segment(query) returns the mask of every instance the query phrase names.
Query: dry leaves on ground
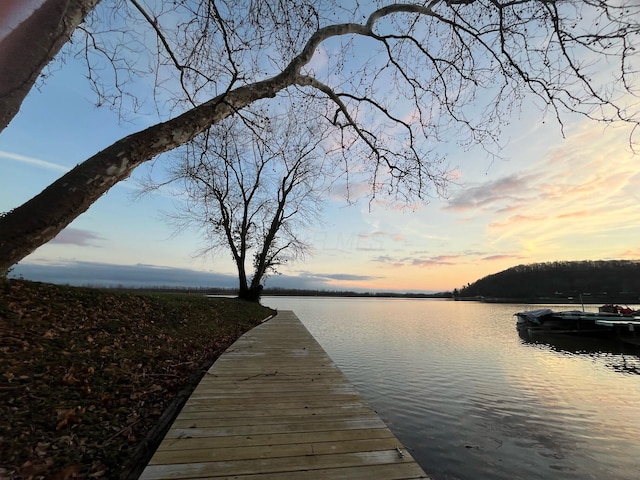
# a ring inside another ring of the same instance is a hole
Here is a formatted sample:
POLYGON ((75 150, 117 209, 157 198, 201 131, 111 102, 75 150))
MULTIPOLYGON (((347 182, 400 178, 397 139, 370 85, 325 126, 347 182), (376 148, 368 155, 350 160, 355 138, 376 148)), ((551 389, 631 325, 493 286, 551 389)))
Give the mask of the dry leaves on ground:
POLYGON ((234 299, 216 299, 184 294, 145 294, 60 286, 14 280, 0 284, 0 478, 51 478, 60 479, 83 478, 118 478, 131 464, 133 454, 168 406, 182 390, 194 383, 215 359, 239 336, 271 313, 267 308, 234 299))

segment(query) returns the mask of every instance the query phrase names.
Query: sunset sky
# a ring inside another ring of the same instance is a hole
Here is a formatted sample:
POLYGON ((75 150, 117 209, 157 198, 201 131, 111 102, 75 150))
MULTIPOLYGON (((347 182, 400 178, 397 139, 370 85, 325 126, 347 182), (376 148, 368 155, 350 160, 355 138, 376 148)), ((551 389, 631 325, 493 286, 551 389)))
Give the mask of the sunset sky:
MULTIPOLYGON (((502 159, 489 159, 483 150, 450 151, 448 161, 456 179, 445 198, 433 198, 430 203, 399 209, 362 199, 352 206, 339 197, 328 197, 323 209, 323 222, 307 234, 314 249, 306 260, 281 269, 282 275, 268 278, 266 286, 368 291, 447 291, 518 264, 563 260, 640 259, 640 160, 630 152, 628 126, 609 127, 578 117, 565 116, 564 136, 554 118, 544 118, 539 107, 529 102, 513 119, 503 135, 502 159)), ((203 244, 195 232, 184 232, 175 236, 160 211, 172 210, 175 200, 161 195, 136 200, 137 180, 147 171, 143 166, 131 179, 116 186, 56 238, 23 260, 13 272, 31 279, 77 284, 162 284, 235 286, 235 270, 225 251, 213 258, 194 258, 193 254, 203 244)), ((94 107, 94 98, 78 65, 71 61, 53 69, 53 74, 40 88, 35 87, 10 125, 0 135, 0 212, 13 209, 32 197, 73 166, 114 142, 155 122, 153 118, 130 116, 122 123, 114 112, 94 107)))

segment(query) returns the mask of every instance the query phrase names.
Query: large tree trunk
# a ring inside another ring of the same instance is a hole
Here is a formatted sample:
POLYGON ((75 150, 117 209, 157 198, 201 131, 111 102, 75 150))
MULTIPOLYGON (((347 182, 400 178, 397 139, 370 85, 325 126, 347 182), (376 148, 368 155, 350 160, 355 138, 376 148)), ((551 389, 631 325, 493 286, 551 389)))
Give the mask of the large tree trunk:
MULTIPOLYGON (((0 39, 0 132, 7 126, 19 110, 24 99, 31 89, 42 70, 54 57, 65 43, 69 40, 73 32, 100 0, 44 0, 43 4, 22 22, 18 25, 10 25, 9 28, 15 27, 9 34, 0 39)), ((16 2, 5 5, 5 9, 29 8, 16 2)))
MULTIPOLYGON (((242 257, 237 257, 236 261, 239 277, 239 290, 238 297, 244 301, 259 302, 263 287, 257 282, 255 276, 249 284, 244 263, 245 259, 242 257)), ((246 253, 246 248, 242 250, 246 253)))
POLYGON ((244 259, 239 256, 235 256, 235 260, 238 272, 239 286, 238 297, 244 300, 250 300, 251 296, 250 289, 248 285, 248 281, 244 264, 244 259))
POLYGON ((6 273, 9 268, 37 248, 50 240, 118 182, 128 177, 135 168, 159 154, 170 150, 189 141, 210 126, 259 99, 274 96, 279 91, 293 84, 296 78, 296 71, 285 70, 281 74, 266 80, 238 88, 190 110, 173 119, 124 138, 80 164, 23 205, 0 217, 0 276, 6 273))
POLYGON ((247 287, 245 282, 244 287, 241 283, 241 287, 239 291, 238 297, 243 300, 248 301, 255 302, 259 302, 263 288, 262 285, 253 286, 247 287))

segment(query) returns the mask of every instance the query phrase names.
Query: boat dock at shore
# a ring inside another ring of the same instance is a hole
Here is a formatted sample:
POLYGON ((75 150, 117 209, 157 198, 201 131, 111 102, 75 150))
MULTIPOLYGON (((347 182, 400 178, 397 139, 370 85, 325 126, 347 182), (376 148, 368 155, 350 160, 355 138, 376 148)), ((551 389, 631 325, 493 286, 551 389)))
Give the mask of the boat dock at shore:
POLYGON ((577 310, 561 311, 554 311, 548 308, 519 312, 514 314, 517 318, 516 328, 520 331, 531 333, 581 335, 587 335, 614 338, 621 342, 640 346, 640 312, 629 309, 624 312, 617 311, 620 307, 616 306, 616 311, 608 311, 603 308, 598 312, 586 312, 577 310))
POLYGON ((373 478, 379 480, 428 478, 406 449, 359 394, 293 312, 281 311, 273 318, 242 336, 214 363, 186 403, 142 474, 140 479, 201 478, 260 480, 351 479, 373 478))

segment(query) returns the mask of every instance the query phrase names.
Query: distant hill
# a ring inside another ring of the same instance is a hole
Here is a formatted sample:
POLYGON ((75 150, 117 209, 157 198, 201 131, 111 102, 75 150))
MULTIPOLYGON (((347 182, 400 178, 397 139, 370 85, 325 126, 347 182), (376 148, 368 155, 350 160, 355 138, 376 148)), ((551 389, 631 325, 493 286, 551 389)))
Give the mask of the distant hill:
POLYGON ((454 292, 455 297, 484 297, 504 299, 535 300, 576 298, 582 296, 585 302, 591 300, 595 302, 636 303, 640 302, 640 261, 610 260, 608 261, 583 261, 538 263, 513 267, 498 273, 487 276, 454 292))

